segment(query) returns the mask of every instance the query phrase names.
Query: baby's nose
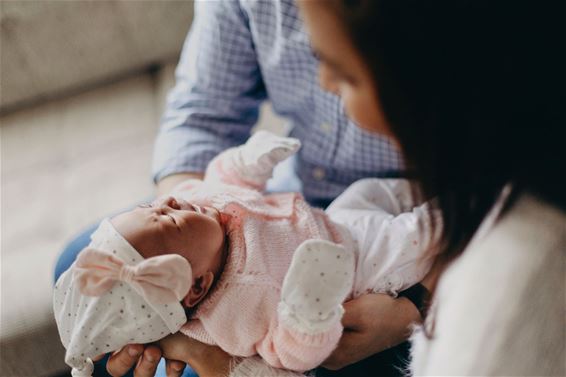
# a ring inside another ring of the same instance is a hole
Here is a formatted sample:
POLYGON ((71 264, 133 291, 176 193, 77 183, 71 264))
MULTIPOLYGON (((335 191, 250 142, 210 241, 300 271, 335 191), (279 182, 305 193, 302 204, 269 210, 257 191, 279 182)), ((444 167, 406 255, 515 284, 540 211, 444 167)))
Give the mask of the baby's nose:
POLYGON ((164 209, 171 209, 169 208, 176 209, 180 209, 180 207, 177 201, 174 197, 170 196, 157 200, 159 201, 156 203, 158 207, 160 207, 164 209))

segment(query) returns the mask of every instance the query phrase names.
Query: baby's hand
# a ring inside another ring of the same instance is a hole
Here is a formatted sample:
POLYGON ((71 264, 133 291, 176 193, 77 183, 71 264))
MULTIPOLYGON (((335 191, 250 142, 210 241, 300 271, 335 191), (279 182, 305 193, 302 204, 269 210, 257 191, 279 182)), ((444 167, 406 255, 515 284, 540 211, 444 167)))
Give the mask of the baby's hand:
POLYGON ((352 254, 342 246, 328 241, 312 239, 304 242, 297 248, 283 283, 281 294, 280 314, 291 320, 303 331, 314 332, 324 331, 341 318, 343 310, 341 305, 351 290, 353 284, 354 266, 354 259, 352 254))
POLYGON ((258 169, 257 173, 260 174, 270 173, 273 167, 293 154, 300 148, 301 144, 298 139, 278 136, 270 132, 264 131, 257 131, 241 148, 241 158, 243 165, 247 168, 258 169))

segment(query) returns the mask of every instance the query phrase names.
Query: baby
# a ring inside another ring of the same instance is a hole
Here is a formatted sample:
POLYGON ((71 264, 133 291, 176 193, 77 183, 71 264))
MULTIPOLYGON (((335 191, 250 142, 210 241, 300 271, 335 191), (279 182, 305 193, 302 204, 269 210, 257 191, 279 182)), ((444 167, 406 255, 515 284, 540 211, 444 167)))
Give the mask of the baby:
POLYGON ((148 343, 178 331, 203 342, 217 345, 232 355, 245 357, 258 354, 273 366, 300 371, 311 369, 328 357, 339 341, 342 331, 342 302, 368 292, 396 293, 420 281, 429 269, 429 261, 422 256, 437 242, 439 232, 432 233, 430 222, 438 217, 427 203, 418 205, 411 198, 409 183, 404 180, 366 179, 354 184, 332 203, 326 212, 310 207, 298 193, 266 195, 262 193, 275 165, 297 151, 301 144, 296 140, 258 131, 245 145, 224 151, 210 163, 203 180, 188 180, 177 186, 172 195, 104 221, 93 235, 91 244, 79 254, 76 263, 57 281, 54 298, 54 309, 62 341, 67 349, 66 362, 73 367, 73 375, 89 375, 93 368, 89 357, 120 348, 128 343, 148 343))

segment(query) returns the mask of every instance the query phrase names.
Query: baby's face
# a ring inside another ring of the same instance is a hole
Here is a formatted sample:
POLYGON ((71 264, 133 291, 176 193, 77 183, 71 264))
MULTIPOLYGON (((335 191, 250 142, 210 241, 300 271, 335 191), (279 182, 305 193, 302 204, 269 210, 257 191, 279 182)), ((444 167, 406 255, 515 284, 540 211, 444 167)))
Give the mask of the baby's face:
POLYGON ((142 205, 130 211, 117 215, 111 221, 118 232, 145 258, 166 254, 178 254, 186 258, 191 264, 194 276, 199 276, 208 271, 216 271, 222 259, 221 255, 225 236, 225 232, 220 220, 220 213, 215 208, 192 205, 182 200, 171 197, 158 199, 150 204, 142 205))

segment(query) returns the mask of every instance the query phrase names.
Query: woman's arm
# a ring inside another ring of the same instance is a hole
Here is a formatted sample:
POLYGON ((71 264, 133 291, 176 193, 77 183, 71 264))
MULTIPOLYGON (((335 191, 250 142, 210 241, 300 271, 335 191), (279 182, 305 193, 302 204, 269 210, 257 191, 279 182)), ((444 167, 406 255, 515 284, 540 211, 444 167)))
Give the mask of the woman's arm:
MULTIPOLYGON (((385 294, 366 294, 344 304, 345 313, 342 319, 344 330, 342 337, 337 347, 329 358, 323 363, 324 367, 333 370, 340 369, 397 345, 408 339, 411 334, 411 324, 419 323, 423 320, 416 306, 409 299, 402 297, 394 298, 385 294)), ((439 266, 435 263, 421 284, 431 292, 440 272, 439 266)))
MULTIPOLYGON (((410 324, 422 321, 420 315, 412 302, 405 298, 393 298, 384 294, 368 294, 344 304, 345 313, 342 320, 345 330, 337 347, 330 357, 322 365, 329 369, 337 370, 401 343, 410 336, 410 324)), ((180 334, 174 334, 160 341, 159 345, 163 347, 165 357, 185 361, 193 367, 199 376, 208 376, 221 375, 222 371, 227 375, 233 365, 232 376, 262 375, 258 372, 270 367, 259 358, 246 359, 244 364, 235 366, 235 360, 219 348, 206 345, 180 334), (249 375, 244 371, 255 371, 249 375)), ((299 376, 302 374, 283 374, 287 376, 299 376)))
POLYGON ((227 376, 234 361, 232 357, 217 347, 204 344, 179 333, 175 333, 161 340, 156 344, 147 345, 131 344, 114 353, 107 362, 107 370, 109 374, 116 377, 123 376, 135 365, 134 376, 139 377, 154 377, 159 361, 163 356, 167 361, 167 376, 180 376, 184 370, 185 364, 189 363, 198 375, 202 377, 213 376, 227 376))
MULTIPOLYGON (((337 348, 323 364, 326 368, 335 370, 340 369, 400 343, 408 338, 410 324, 420 321, 420 314, 414 305, 408 300, 404 298, 395 299, 385 294, 368 294, 344 304, 345 312, 342 320, 345 330, 337 348)), ((110 357, 106 368, 112 376, 122 376, 137 363, 135 377, 153 376, 159 360, 162 355, 159 346, 163 348, 163 356, 171 361, 167 363, 172 376, 181 374, 185 362, 192 366, 199 376, 261 376, 269 366, 259 358, 249 358, 237 364, 235 359, 217 347, 207 345, 178 333, 169 336, 158 342, 158 346, 149 346, 144 350, 142 345, 130 345, 110 357)), ((283 376, 302 376, 296 373, 272 369, 283 376)))
POLYGON ((180 333, 176 333, 168 336, 157 343, 162 350, 162 356, 169 360, 176 360, 184 362, 190 365, 200 377, 215 376, 227 376, 230 371, 230 367, 234 362, 234 358, 218 347, 205 344, 180 333))
POLYGON ((344 304, 345 312, 342 321, 345 329, 338 346, 332 354, 321 366, 333 370, 337 370, 364 359, 401 343, 409 338, 411 324, 422 321, 420 315, 414 304, 405 298, 394 298, 385 294, 367 294, 359 297, 344 304))
POLYGON ((163 356, 169 359, 184 360, 191 366, 200 377, 224 376, 245 377, 262 377, 266 376, 275 377, 298 377, 303 376, 302 374, 286 370, 273 368, 258 356, 242 359, 235 358, 226 353, 217 346, 210 346, 190 338, 182 334, 178 333, 169 336, 158 342, 159 346, 163 349, 163 356))

